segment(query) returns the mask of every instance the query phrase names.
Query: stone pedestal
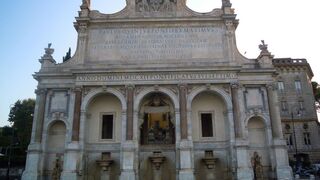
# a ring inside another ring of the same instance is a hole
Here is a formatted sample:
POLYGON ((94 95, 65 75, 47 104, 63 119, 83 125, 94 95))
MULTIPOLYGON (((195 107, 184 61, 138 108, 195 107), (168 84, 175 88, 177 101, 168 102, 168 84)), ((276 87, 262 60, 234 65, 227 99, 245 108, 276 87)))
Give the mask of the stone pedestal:
POLYGON ((37 180, 41 179, 40 176, 39 171, 40 173, 39 164, 39 163, 41 159, 41 144, 36 143, 34 144, 30 144, 28 148, 28 153, 26 163, 26 168, 23 173, 22 176, 22 180, 37 180))
POLYGON ((121 170, 120 180, 132 180, 136 179, 136 174, 134 169, 135 155, 135 144, 132 142, 134 141, 130 141, 122 143, 121 160, 122 161, 121 170))
POLYGON ((63 171, 61 177, 62 180, 74 180, 78 179, 78 174, 77 163, 79 159, 80 151, 80 146, 78 142, 71 142, 73 143, 68 144, 66 150, 66 152, 64 156, 64 160, 63 171))
POLYGON ((113 162, 113 160, 111 158, 111 153, 109 152, 104 152, 103 154, 102 152, 101 159, 96 161, 96 162, 101 168, 100 180, 110 180, 110 167, 113 162))
POLYGON ((289 165, 288 155, 286 147, 286 143, 285 140, 280 139, 276 139, 275 141, 274 139, 274 147, 276 166, 276 173, 277 179, 281 179, 279 180, 286 179, 293 179, 293 175, 291 167, 289 165))
POLYGON ((253 179, 253 172, 252 167, 251 169, 249 165, 250 163, 250 159, 248 156, 248 141, 241 140, 237 140, 236 142, 236 146, 237 164, 237 178, 235 179, 253 179))
POLYGON ((162 178, 162 174, 161 169, 162 169, 161 167, 164 162, 166 158, 163 156, 161 152, 154 152, 152 156, 149 157, 150 162, 151 161, 153 168, 152 166, 153 172, 153 180, 161 180, 162 178))
POLYGON ((179 156, 180 162, 179 179, 182 180, 195 180, 194 175, 193 156, 193 145, 192 141, 188 140, 182 140, 179 145, 180 149, 179 153, 181 154, 179 156))
POLYGON ((218 178, 215 175, 215 169, 216 163, 218 159, 214 157, 213 151, 205 151, 205 157, 202 159, 208 170, 206 177, 206 180, 214 180, 218 178))

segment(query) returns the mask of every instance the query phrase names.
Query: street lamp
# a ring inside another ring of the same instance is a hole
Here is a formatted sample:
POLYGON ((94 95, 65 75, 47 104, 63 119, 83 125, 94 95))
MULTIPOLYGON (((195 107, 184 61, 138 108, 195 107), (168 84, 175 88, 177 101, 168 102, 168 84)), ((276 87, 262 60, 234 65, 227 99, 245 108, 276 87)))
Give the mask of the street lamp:
MULTIPOLYGON (((10 179, 9 175, 10 177, 10 173, 11 157, 12 149, 12 145, 14 142, 14 129, 13 124, 11 124, 12 132, 11 143, 10 141, 8 156, 8 162, 7 166, 6 179, 8 180, 10 179)), ((11 112, 12 107, 16 104, 11 104, 9 107, 11 112)))
MULTIPOLYGON (((298 154, 297 143, 296 139, 295 126, 294 119, 293 106, 291 109, 291 118, 293 130, 294 142, 295 151, 296 167, 296 171, 298 167, 298 154)), ((299 110, 298 109, 297 114, 300 118, 301 114, 299 110)))
POLYGON ((14 128, 12 124, 12 134, 11 141, 9 146, 8 159, 8 163, 6 175, 6 179, 9 180, 10 178, 10 173, 11 159, 12 150, 12 146, 14 142, 14 128))

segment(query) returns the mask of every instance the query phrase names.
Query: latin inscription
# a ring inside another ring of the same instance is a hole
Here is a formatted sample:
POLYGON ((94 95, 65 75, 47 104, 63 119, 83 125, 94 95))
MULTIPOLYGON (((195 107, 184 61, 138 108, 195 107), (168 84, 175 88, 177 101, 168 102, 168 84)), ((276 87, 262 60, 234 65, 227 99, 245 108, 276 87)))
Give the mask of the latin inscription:
POLYGON ((159 80, 164 81, 170 81, 191 80, 223 80, 234 79, 238 76, 234 73, 158 73, 138 74, 128 73, 124 74, 118 73, 120 74, 92 75, 78 75, 77 77, 77 81, 80 82, 114 82, 118 81, 122 82, 127 81, 133 82, 131 81, 155 81, 159 80))
POLYGON ((222 29, 214 27, 177 27, 173 28, 143 28, 103 29, 98 29, 90 30, 89 47, 89 56, 91 61, 116 60, 159 60, 163 59, 168 60, 190 59, 219 58, 223 58, 222 43, 222 29))

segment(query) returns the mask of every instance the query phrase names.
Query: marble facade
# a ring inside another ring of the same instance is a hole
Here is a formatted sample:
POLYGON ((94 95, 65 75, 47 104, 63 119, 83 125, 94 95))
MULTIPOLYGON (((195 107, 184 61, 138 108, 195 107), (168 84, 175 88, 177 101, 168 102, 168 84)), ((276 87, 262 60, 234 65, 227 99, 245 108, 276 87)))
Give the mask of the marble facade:
POLYGON ((288 163, 287 146, 282 134, 279 104, 275 82, 276 70, 272 63, 273 57, 263 42, 260 47, 261 53, 256 60, 247 59, 238 52, 235 41, 235 33, 238 23, 230 2, 223 0, 222 7, 209 13, 195 13, 186 6, 186 0, 138 0, 134 1, 128 0, 126 8, 116 14, 108 15, 90 9, 90 0, 83 0, 79 14, 74 24, 78 34, 78 45, 75 55, 65 63, 57 64, 52 55, 54 50, 49 44, 40 60, 41 68, 34 76, 38 83, 36 103, 31 141, 28 151, 27 164, 23 176, 23 180, 52 179, 55 159, 59 158, 62 164, 61 179, 118 179, 122 180, 155 179, 185 180, 204 179, 253 179, 254 173, 251 158, 258 152, 260 159, 259 166, 264 178, 292 179, 292 173, 288 163), (101 156, 108 153, 108 164, 101 164, 101 156), (104 133, 110 133, 111 138, 102 138, 104 133), (111 123, 107 124, 106 118, 112 118, 111 123))

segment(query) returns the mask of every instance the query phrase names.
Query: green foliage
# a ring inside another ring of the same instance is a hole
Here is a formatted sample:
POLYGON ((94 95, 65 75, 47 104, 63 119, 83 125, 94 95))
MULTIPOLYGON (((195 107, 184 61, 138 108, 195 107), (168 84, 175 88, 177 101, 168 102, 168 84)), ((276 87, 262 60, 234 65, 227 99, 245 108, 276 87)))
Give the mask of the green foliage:
POLYGON ((312 82, 313 92, 314 92, 315 100, 320 103, 320 87, 318 83, 316 82, 312 82))
POLYGON ((11 141, 12 132, 12 128, 8 126, 5 126, 0 128, 1 129, 0 138, 0 146, 3 147, 9 146, 11 141))
POLYGON ((69 48, 68 53, 67 51, 66 56, 63 57, 63 62, 64 62, 70 59, 71 57, 71 48, 69 48))
POLYGON ((312 86, 315 99, 316 103, 314 104, 316 104, 316 108, 319 113, 320 109, 320 85, 316 82, 312 82, 312 86))
POLYGON ((32 129, 33 115, 35 104, 35 100, 33 99, 27 99, 25 100, 18 100, 11 109, 9 114, 9 118, 8 121, 12 123, 13 123, 12 127, 14 130, 15 138, 13 143, 19 143, 20 147, 24 149, 26 149, 30 141, 31 133, 32 129))
POLYGON ((31 133, 32 129, 33 115, 35 104, 35 100, 31 99, 26 99, 24 100, 18 100, 10 110, 8 121, 12 124, 12 127, 7 126, 0 128, 0 141, 1 153, 5 155, 0 158, 0 168, 6 167, 7 162, 9 157, 8 154, 11 154, 11 166, 24 166, 26 157, 26 151, 30 141, 31 133))

